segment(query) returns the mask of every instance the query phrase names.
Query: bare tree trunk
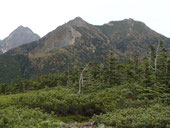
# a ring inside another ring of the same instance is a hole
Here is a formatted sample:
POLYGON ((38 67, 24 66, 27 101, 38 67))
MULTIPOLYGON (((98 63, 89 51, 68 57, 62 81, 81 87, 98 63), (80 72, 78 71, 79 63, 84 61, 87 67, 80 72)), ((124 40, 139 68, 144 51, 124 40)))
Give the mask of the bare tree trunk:
MULTIPOLYGON (((155 59, 154 66, 155 64, 154 68, 155 72, 157 69, 157 62, 159 54, 157 53, 159 53, 160 43, 159 41, 158 43, 155 54, 155 59)), ((155 84, 154 82, 154 86, 157 86, 156 82, 155 84)))
POLYGON ((156 47, 156 51, 155 55, 156 53, 155 57, 155 61, 154 65, 155 65, 154 69, 157 70, 157 60, 159 55, 158 54, 159 49, 160 45, 160 43, 159 41, 157 48, 156 47))
POLYGON ((81 72, 79 82, 79 90, 78 92, 80 95, 81 91, 81 90, 83 82, 82 83, 83 76, 81 72))
POLYGON ((83 75, 84 71, 88 68, 88 63, 84 68, 80 74, 79 84, 79 88, 78 92, 80 95, 82 91, 83 81, 83 75))
POLYGON ((155 53, 154 66, 153 68, 152 65, 152 51, 149 52, 150 56, 149 54, 149 67, 154 70, 156 71, 157 69, 157 62, 159 54, 158 54, 160 46, 160 42, 159 42, 156 49, 155 53))

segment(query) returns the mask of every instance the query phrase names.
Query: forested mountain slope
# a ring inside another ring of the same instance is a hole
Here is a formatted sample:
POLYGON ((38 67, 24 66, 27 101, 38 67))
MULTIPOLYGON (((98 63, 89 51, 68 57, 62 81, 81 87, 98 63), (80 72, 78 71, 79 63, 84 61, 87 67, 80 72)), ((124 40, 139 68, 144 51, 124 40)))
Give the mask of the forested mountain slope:
POLYGON ((133 19, 126 19, 122 21, 113 21, 108 23, 101 26, 97 26, 89 24, 81 18, 78 17, 76 18, 61 26, 60 26, 40 39, 31 43, 23 45, 9 51, 4 55, 0 56, 0 68, 4 68, 0 72, 1 79, 4 81, 7 79, 9 80, 18 77, 33 78, 43 74, 52 73, 56 72, 58 70, 62 71, 70 66, 77 65, 83 65, 89 62, 94 61, 101 63, 103 63, 106 56, 111 52, 116 56, 124 60, 128 57, 131 58, 134 54, 142 57, 149 54, 149 46, 158 44, 159 40, 163 41, 167 49, 170 49, 170 39, 167 38, 155 32, 145 25, 144 23, 132 20, 133 19), (9 58, 13 58, 9 64, 9 58), (16 65, 16 67, 11 67, 10 65, 16 65), (10 70, 10 68, 14 68, 16 70, 10 70), (4 73, 8 71, 8 74, 4 73), (12 73, 14 75, 8 75, 12 73), (9 66, 5 66, 8 64, 9 66))

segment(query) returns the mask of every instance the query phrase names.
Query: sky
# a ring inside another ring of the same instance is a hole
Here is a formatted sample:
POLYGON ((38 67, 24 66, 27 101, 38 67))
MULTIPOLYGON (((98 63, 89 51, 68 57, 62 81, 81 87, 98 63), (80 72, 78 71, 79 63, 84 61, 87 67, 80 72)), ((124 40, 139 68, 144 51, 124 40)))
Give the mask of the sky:
POLYGON ((166 36, 166 37, 170 37, 170 0, 0 0, 0 38, 1 40, 8 36, 14 29, 21 25, 29 27, 31 29, 42 37, 59 26, 78 16, 82 18, 86 21, 91 24, 97 25, 101 25, 110 21, 116 21, 131 18, 135 20, 144 22, 148 26, 157 32, 162 34, 166 36))

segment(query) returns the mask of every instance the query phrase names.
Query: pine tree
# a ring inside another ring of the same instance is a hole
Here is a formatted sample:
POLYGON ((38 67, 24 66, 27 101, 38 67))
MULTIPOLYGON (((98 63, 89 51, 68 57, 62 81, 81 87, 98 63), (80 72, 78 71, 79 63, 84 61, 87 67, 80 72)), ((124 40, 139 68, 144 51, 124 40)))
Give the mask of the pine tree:
POLYGON ((109 56, 106 60, 108 66, 107 70, 108 84, 112 86, 113 85, 117 85, 119 83, 118 79, 117 66, 118 62, 116 58, 114 56, 112 52, 111 53, 110 51, 109 56))

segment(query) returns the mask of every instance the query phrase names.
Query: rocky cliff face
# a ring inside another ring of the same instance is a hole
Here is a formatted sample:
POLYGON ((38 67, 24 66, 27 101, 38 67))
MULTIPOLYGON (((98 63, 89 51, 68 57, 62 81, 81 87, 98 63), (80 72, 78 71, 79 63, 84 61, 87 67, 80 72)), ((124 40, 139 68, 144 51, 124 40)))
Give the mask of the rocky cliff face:
POLYGON ((9 50, 13 48, 15 48, 24 44, 40 39, 40 38, 37 34, 33 33, 33 31, 27 27, 20 26, 12 32, 8 37, 1 41, 1 49, 3 52, 3 53, 8 51, 9 50))

